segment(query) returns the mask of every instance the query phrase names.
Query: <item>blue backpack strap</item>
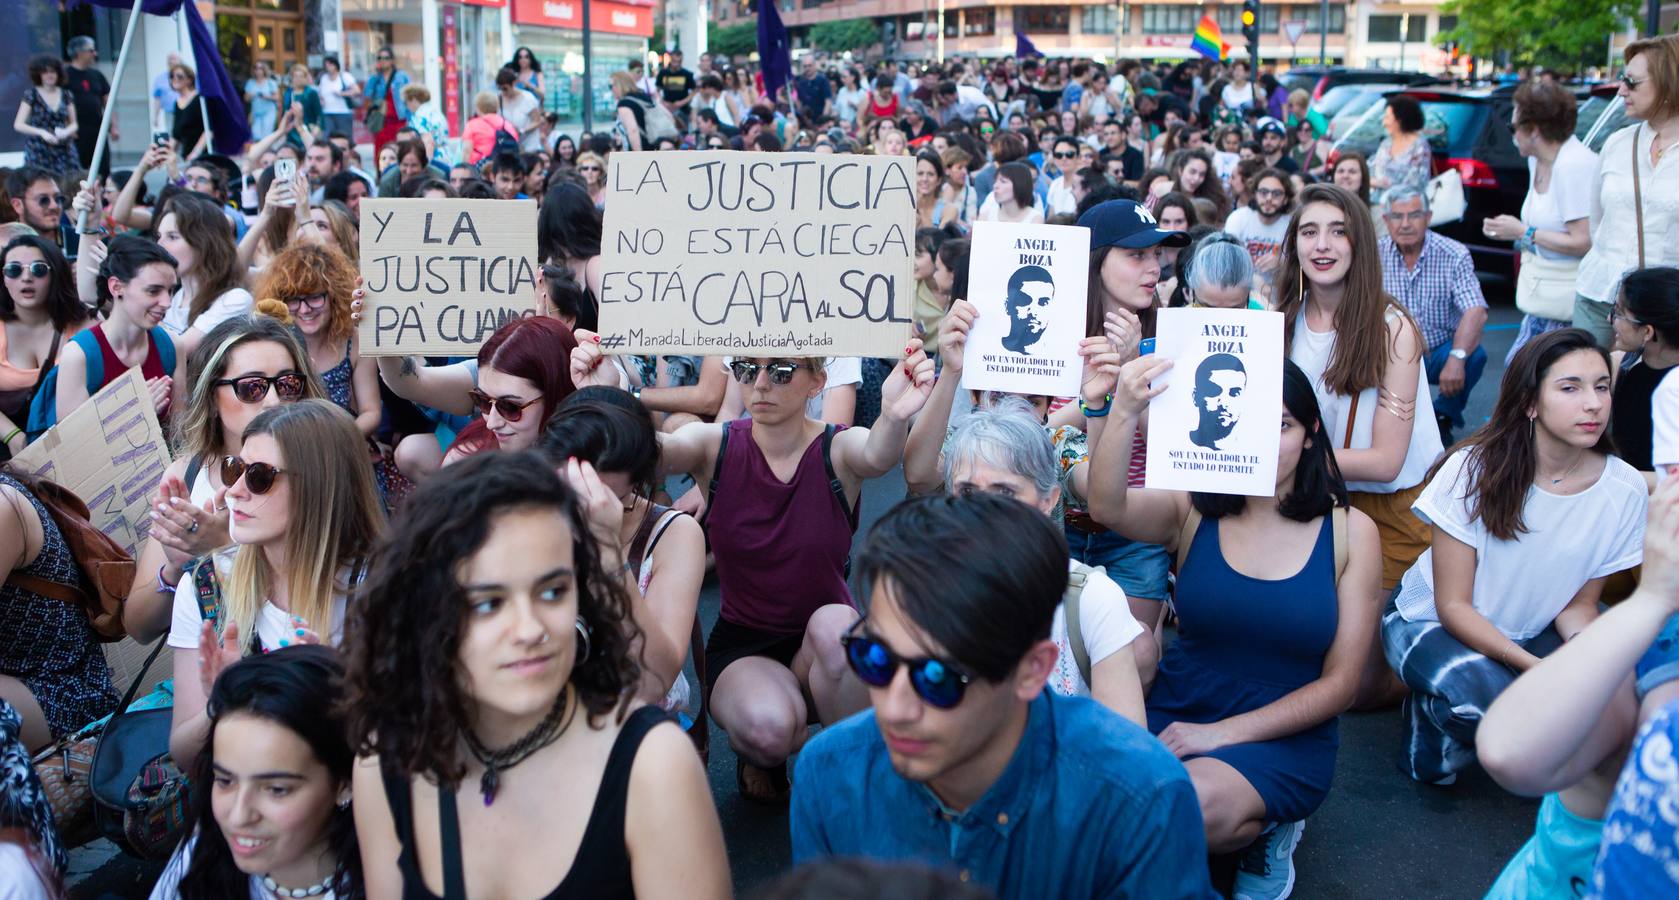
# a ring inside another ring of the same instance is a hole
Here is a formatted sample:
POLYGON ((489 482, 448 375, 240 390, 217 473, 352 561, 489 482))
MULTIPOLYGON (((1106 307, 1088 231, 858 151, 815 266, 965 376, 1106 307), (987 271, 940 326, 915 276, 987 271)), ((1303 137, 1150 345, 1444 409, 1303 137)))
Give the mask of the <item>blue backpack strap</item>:
POLYGON ((77 334, 73 339, 82 349, 86 358, 85 365, 86 376, 85 380, 88 396, 92 397, 104 386, 103 353, 92 328, 88 328, 77 334))
POLYGON ((217 632, 221 630, 218 622, 221 605, 221 594, 215 571, 213 556, 205 556, 188 562, 184 568, 183 576, 190 576, 195 586, 201 619, 215 624, 217 632))
POLYGON ((177 357, 173 337, 163 326, 156 326, 150 330, 150 337, 157 347, 161 364, 166 375, 173 377, 176 370, 177 357))

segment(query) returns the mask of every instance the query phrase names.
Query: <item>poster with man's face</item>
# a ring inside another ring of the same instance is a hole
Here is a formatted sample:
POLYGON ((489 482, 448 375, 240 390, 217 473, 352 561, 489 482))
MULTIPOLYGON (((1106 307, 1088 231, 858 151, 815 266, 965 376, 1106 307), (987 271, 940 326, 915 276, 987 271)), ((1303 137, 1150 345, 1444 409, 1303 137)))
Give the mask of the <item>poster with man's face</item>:
POLYGON ((1282 412, 1283 319, 1280 313, 1243 309, 1181 308, 1161 310, 1157 315, 1156 354, 1174 360, 1173 369, 1164 376, 1168 387, 1149 404, 1146 487, 1272 497, 1275 487, 1282 412))
POLYGON ((1085 325, 1090 232, 1080 227, 981 222, 974 225, 969 266, 969 299, 979 311, 965 348, 963 385, 971 389, 1054 396, 1073 396, 1079 388, 1082 365, 1077 350, 1085 325))

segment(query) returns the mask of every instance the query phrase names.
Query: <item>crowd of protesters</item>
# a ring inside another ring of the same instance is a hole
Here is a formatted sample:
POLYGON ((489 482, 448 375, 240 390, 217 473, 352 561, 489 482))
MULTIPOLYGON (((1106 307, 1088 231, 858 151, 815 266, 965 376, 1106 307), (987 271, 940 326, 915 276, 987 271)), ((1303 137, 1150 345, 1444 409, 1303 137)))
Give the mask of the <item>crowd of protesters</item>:
MULTIPOLYGON (((1679 381, 1679 254, 1665 226, 1679 208, 1679 37, 1631 44, 1620 91, 1632 122, 1595 155, 1574 139, 1574 95, 1540 79, 1517 87, 1512 132, 1535 177, 1521 213, 1483 223, 1544 272, 1517 288, 1551 305, 1526 317, 1483 426, 1463 415, 1485 365, 1486 304, 1465 246, 1429 228, 1430 147, 1416 102, 1393 98, 1380 150, 1330 158, 1310 97, 1243 63, 1042 60, 861 65, 805 55, 787 86, 708 54, 610 73, 615 109, 592 135, 561 131, 536 54, 519 47, 456 134, 429 92, 378 49, 373 72, 256 69, 243 87, 254 138, 239 158, 212 153, 191 66, 174 58, 153 93, 158 137, 133 168, 84 176, 100 105, 90 41, 35 62, 13 128, 28 144, 0 199, 0 459, 9 459, 133 367, 172 445, 119 624, 134 639, 170 648, 173 679, 141 702, 171 707, 166 751, 189 789, 152 897, 728 897, 733 883, 703 763, 711 725, 726 733, 742 798, 788 808, 794 869, 765 896, 1211 897, 1210 856, 1234 856, 1234 897, 1285 898, 1297 886, 1293 854, 1334 782, 1342 712, 1378 708, 1404 720, 1403 770, 1440 791, 1475 764, 1514 793, 1543 797, 1531 840, 1510 860, 1487 860, 1493 897, 1664 897, 1679 891, 1679 478, 1679 381), (897 358, 626 357, 603 353, 598 332, 602 221, 612 155, 653 148, 906 156, 914 167, 915 320, 897 358), (358 346, 360 202, 367 197, 538 200, 536 316, 508 322, 468 358, 370 358, 358 346), (1268 498, 1146 488, 1149 401, 1179 372, 1148 349, 1164 306, 1280 310, 1287 323, 1276 488, 1268 498), (1090 281, 1078 397, 1006 395, 963 387, 963 351, 980 310, 969 298, 969 234, 975 221, 1074 224, 1090 231, 1090 281), (863 486, 901 465, 911 495, 858 535, 863 486), (723 600, 709 632, 697 612, 709 571, 723 600)), ((57 596, 86 585, 73 538, 36 475, 0 465, 0 880, 15 897, 59 897, 67 847, 32 765, 119 707, 119 690, 87 614, 57 596)))

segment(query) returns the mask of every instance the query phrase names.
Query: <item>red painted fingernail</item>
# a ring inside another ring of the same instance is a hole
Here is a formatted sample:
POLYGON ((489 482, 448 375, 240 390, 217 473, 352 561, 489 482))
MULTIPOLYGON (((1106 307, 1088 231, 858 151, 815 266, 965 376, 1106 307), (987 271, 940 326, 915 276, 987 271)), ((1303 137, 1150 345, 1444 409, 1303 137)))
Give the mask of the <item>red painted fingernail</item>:
POLYGON ((601 337, 598 335, 596 335, 592 338, 595 343, 599 343, 601 341, 601 337))

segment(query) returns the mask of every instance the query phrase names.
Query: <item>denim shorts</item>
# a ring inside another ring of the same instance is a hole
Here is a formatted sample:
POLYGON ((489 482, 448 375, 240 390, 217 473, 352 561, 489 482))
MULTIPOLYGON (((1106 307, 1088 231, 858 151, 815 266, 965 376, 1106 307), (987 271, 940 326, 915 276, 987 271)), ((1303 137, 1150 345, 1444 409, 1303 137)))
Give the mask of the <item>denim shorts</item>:
POLYGON ((1651 691, 1668 682, 1679 679, 1679 613, 1670 617, 1663 629, 1650 647, 1637 663, 1635 671, 1637 695, 1641 701, 1651 691))
POLYGON ((1089 532, 1070 526, 1064 529, 1072 557, 1087 565, 1104 567, 1107 575, 1120 585, 1128 598, 1163 601, 1167 594, 1167 581, 1170 558, 1163 546, 1130 541, 1112 530, 1089 532))

